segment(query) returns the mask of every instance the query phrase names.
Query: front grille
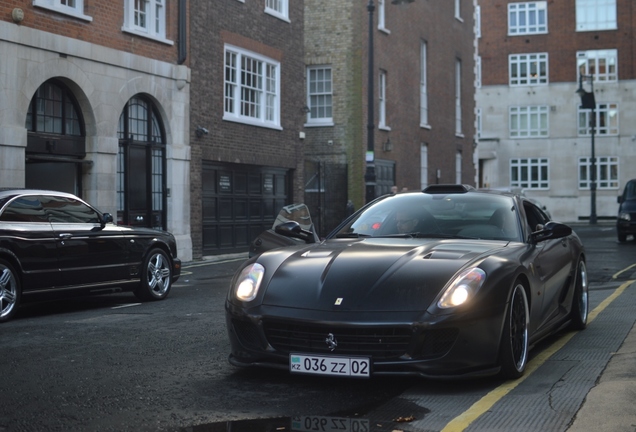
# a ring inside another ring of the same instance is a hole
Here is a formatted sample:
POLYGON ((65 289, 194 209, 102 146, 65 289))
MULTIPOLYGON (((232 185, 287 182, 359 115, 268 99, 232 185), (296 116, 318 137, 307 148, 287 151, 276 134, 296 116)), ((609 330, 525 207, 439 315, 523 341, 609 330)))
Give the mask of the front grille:
POLYGON ((369 327, 323 326, 307 324, 290 324, 268 321, 264 323, 264 330, 268 341, 277 351, 285 353, 296 352, 304 353, 371 356, 376 360, 385 360, 396 359, 407 353, 412 336, 411 327, 369 327), (337 343, 335 350, 331 351, 326 340, 331 333, 337 343))
POLYGON ((253 323, 237 320, 233 320, 232 323, 235 333, 237 337, 240 341, 246 348, 255 349, 263 349, 265 348, 264 344, 259 335, 258 329, 253 323))
POLYGON ((423 342, 420 346, 419 354, 414 357, 425 359, 439 358, 446 354, 452 347, 458 337, 459 331, 457 328, 443 328, 441 329, 429 329, 422 334, 423 342))

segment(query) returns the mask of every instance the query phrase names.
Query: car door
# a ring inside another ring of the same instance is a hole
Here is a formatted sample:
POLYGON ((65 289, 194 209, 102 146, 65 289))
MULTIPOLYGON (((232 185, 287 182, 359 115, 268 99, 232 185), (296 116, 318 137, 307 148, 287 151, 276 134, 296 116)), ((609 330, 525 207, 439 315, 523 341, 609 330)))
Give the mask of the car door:
POLYGON ((61 281, 64 286, 71 287, 107 283, 129 279, 129 267, 127 263, 127 253, 126 240, 120 228, 113 224, 106 224, 102 222, 102 217, 96 210, 79 200, 71 197, 50 195, 44 198, 43 203, 55 235, 58 254, 58 261, 61 274, 61 281))
MULTIPOLYGON (((534 267, 542 285, 541 304, 539 322, 539 327, 547 325, 561 313, 559 305, 567 288, 566 283, 571 272, 572 258, 569 245, 569 236, 561 238, 544 240, 537 243, 534 250, 534 267)), ((531 231, 537 231, 550 221, 549 217, 539 208, 530 202, 524 201, 524 208, 531 231)))
POLYGON ((17 257, 22 275, 22 289, 23 293, 54 287, 60 284, 56 241, 51 225, 48 220, 39 196, 33 195, 24 195, 15 198, 5 206, 0 217, 0 248, 5 250, 17 257))

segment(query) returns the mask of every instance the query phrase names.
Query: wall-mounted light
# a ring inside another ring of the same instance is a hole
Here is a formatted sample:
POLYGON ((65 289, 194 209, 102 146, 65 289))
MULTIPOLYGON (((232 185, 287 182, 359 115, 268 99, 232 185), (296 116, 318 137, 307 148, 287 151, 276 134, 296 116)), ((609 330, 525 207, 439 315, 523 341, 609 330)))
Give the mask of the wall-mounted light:
POLYGON ((392 151, 393 149, 393 145, 390 139, 390 138, 386 140, 383 145, 383 150, 386 152, 392 151))
POLYGON ((14 8, 12 11, 12 18, 15 23, 19 23, 23 21, 24 17, 24 12, 22 9, 18 8, 14 8))
POLYGON ((301 111, 303 114, 307 114, 311 112, 311 109, 306 105, 301 108, 301 111))
POLYGON ((206 135, 210 132, 205 128, 200 126, 197 126, 195 133, 198 138, 200 138, 204 135, 206 135))

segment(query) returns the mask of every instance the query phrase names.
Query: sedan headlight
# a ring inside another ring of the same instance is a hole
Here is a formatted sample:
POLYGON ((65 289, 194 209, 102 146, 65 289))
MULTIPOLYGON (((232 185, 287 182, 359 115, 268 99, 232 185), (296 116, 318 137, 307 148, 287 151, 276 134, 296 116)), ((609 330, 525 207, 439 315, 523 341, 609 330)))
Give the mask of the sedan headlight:
POLYGON ((255 299, 262 281, 265 269, 261 264, 255 263, 244 268, 237 279, 234 289, 234 292, 237 299, 243 301, 250 301, 255 299))
POLYGON ((438 307, 444 309, 459 306, 469 301, 475 294, 482 285, 486 278, 486 274, 481 268, 470 268, 461 272, 447 288, 438 302, 438 307))
POLYGON ((620 220, 629 221, 631 220, 630 213, 628 212, 620 212, 618 216, 619 221, 620 220))

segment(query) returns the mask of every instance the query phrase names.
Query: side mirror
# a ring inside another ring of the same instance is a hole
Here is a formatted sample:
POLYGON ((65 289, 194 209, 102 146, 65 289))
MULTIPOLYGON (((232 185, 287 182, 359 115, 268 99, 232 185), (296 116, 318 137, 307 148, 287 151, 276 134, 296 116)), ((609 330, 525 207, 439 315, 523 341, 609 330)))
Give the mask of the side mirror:
POLYGON ((622 197, 620 194, 617 198, 617 203, 620 204, 622 203, 622 197))
POLYGON ((308 243, 314 243, 314 236, 312 232, 308 230, 302 229, 298 222, 294 221, 288 221, 276 226, 275 231, 276 233, 284 236, 289 237, 297 238, 303 240, 308 243))
POLYGON ((563 238, 569 236, 572 232, 571 227, 561 223, 550 221, 541 229, 532 233, 531 236, 531 241, 536 243, 550 239, 554 239, 563 238))
POLYGON ((102 216, 102 224, 111 223, 113 222, 113 218, 111 214, 109 213, 104 213, 102 216))

